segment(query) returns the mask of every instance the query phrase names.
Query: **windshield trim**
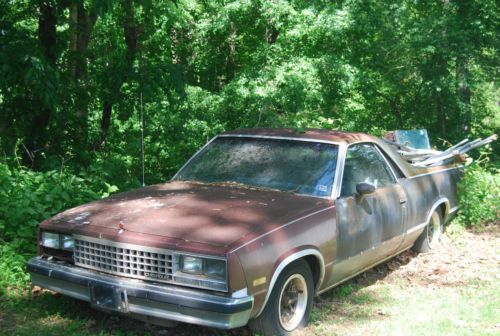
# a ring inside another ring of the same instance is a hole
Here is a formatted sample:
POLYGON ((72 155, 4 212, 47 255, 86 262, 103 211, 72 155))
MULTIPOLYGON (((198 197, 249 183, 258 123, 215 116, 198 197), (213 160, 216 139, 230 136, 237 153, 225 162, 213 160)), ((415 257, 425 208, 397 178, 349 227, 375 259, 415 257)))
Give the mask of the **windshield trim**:
POLYGON ((248 138, 274 139, 279 140, 286 140, 301 141, 306 142, 323 143, 332 144, 340 146, 342 142, 331 141, 329 140, 324 140, 309 138, 292 137, 274 136, 255 135, 237 134, 222 134, 215 137, 211 141, 215 139, 215 138, 224 137, 248 138))
POLYGON ((319 143, 323 143, 337 145, 338 147, 337 161, 334 176, 332 183, 332 190, 330 196, 316 196, 308 194, 293 193, 300 196, 320 198, 323 199, 334 199, 338 192, 338 186, 339 170, 343 169, 338 165, 341 164, 341 153, 345 150, 345 143, 341 142, 332 141, 326 140, 320 140, 308 138, 289 137, 275 136, 253 135, 239 134, 221 134, 214 137, 203 146, 190 158, 186 162, 177 172, 171 179, 170 181, 176 180, 178 176, 191 161, 196 157, 209 145, 214 141, 219 138, 250 138, 269 139, 284 140, 297 141, 319 143))

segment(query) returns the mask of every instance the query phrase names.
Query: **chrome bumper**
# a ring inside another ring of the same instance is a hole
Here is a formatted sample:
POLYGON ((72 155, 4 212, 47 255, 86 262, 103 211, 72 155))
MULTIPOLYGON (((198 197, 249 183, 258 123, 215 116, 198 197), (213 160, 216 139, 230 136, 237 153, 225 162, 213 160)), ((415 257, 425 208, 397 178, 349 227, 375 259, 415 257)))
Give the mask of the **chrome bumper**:
POLYGON ((243 326, 248 322, 253 304, 253 296, 238 298, 212 294, 201 290, 191 289, 168 285, 148 283, 140 280, 128 279, 99 273, 69 264, 45 260, 40 257, 35 257, 28 261, 27 268, 31 275, 34 284, 74 298, 89 302, 97 308, 132 315, 147 316, 152 318, 184 322, 225 329, 243 326), (101 297, 102 291, 109 290, 116 297, 109 300, 112 304, 103 305, 96 297, 101 297), (120 303, 113 306, 115 299, 120 303), (94 289, 99 287, 99 291, 94 289))

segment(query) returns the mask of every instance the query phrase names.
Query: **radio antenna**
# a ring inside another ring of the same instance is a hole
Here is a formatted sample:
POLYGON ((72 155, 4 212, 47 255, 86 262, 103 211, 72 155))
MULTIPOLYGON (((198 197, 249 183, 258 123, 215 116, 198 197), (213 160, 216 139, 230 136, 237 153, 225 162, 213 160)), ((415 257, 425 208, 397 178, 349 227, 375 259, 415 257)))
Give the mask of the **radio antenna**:
POLYGON ((139 79, 140 77, 140 107, 141 139, 141 157, 142 179, 142 187, 146 186, 145 185, 145 158, 144 135, 144 119, 143 96, 143 89, 142 66, 143 61, 142 56, 142 49, 140 52, 139 79))

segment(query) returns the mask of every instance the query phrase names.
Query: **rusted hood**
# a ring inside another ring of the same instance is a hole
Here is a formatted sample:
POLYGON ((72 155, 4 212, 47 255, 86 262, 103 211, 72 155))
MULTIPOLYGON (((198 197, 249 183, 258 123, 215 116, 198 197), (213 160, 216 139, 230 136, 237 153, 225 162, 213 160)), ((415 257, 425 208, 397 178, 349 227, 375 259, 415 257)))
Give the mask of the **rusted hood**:
POLYGON ((172 182, 164 184, 156 185, 119 194, 65 211, 42 224, 42 228, 49 228, 72 232, 96 235, 103 233, 107 236, 115 235, 118 240, 121 227, 123 236, 134 241, 138 239, 150 240, 152 236, 156 236, 167 245, 207 244, 219 250, 235 246, 296 219, 332 205, 331 201, 319 198, 301 196, 285 192, 249 189, 239 187, 180 182, 172 182))

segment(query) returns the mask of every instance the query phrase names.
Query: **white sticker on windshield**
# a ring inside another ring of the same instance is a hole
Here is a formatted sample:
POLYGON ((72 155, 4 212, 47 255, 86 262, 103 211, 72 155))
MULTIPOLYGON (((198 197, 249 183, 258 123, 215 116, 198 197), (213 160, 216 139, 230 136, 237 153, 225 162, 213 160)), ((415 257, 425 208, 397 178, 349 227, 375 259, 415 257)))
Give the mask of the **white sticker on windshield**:
POLYGON ((318 187, 317 187, 319 191, 323 192, 327 192, 328 188, 327 185, 318 185, 318 187))

